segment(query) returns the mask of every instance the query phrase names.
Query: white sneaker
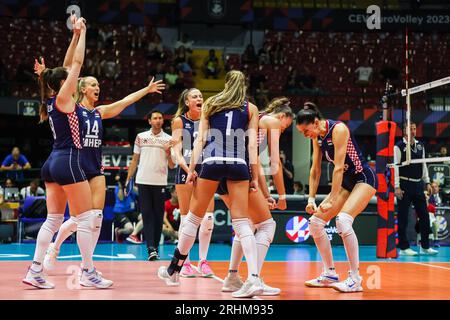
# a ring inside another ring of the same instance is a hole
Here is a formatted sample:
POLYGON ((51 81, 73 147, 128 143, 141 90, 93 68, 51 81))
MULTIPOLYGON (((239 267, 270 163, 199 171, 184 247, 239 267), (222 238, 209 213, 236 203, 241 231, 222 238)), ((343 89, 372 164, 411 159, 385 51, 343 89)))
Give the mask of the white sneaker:
POLYGON ((241 289, 244 283, 238 273, 229 273, 225 279, 224 280, 223 286, 221 290, 223 292, 233 292, 237 291, 241 289))
POLYGON ((332 288, 340 292, 346 293, 355 292, 361 292, 363 291, 362 284, 362 277, 358 275, 352 274, 349 270, 349 277, 344 281, 335 283, 331 285, 332 288))
POLYGON ((166 285, 171 286, 179 286, 180 282, 179 281, 179 274, 178 272, 174 272, 172 275, 172 276, 168 274, 167 269, 167 267, 163 266, 161 266, 158 270, 158 277, 166 282, 166 285))
POLYGON ((271 287, 264 283, 265 282, 261 279, 262 284, 263 288, 263 293, 260 295, 265 296, 275 296, 280 294, 281 290, 281 289, 273 287, 271 287))
POLYGON ((44 276, 42 271, 38 272, 33 271, 31 268, 29 268, 26 277, 21 281, 25 284, 33 286, 42 289, 52 289, 55 287, 54 284, 46 280, 44 276))
MULTIPOLYGON (((78 271, 78 278, 80 281, 83 272, 83 268, 84 269, 82 264, 80 264, 80 267, 78 271)), ((104 276, 103 275, 102 272, 96 269, 97 272, 100 277, 104 276)))
POLYGON ((239 298, 252 298, 253 296, 257 296, 262 294, 264 290, 262 285, 261 278, 252 277, 248 279, 238 291, 232 293, 232 297, 239 298))
POLYGON ((60 251, 56 249, 54 243, 51 243, 48 248, 45 255, 43 263, 43 266, 46 272, 51 273, 52 273, 56 270, 57 257, 60 251))
POLYGON ((426 249, 420 248, 420 255, 435 255, 439 253, 440 252, 436 250, 431 248, 426 249))
POLYGON ((402 256, 417 256, 418 254, 418 253, 410 248, 403 250, 399 250, 399 255, 402 256))
POLYGON ((112 286, 113 285, 113 281, 106 279, 102 278, 102 277, 96 269, 94 267, 94 270, 90 273, 85 270, 83 270, 80 280, 80 285, 86 287, 94 287, 102 289, 108 288, 112 286))
POLYGON ((308 280, 304 282, 305 286, 309 287, 322 288, 328 288, 333 284, 339 282, 339 278, 338 274, 330 272, 322 272, 322 274, 318 277, 314 279, 308 280))

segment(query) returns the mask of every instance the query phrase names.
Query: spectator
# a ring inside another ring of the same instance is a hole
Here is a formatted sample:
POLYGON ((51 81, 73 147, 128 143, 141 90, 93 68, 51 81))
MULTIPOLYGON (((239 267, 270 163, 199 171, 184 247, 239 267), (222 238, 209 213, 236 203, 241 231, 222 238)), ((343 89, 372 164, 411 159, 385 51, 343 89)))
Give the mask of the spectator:
POLYGON ((431 194, 429 195, 429 199, 428 203, 434 205, 435 207, 438 206, 442 205, 442 199, 440 195, 440 189, 439 184, 435 181, 434 180, 431 184, 431 194))
POLYGON ((139 191, 139 200, 143 219, 144 229, 144 233, 147 244, 148 256, 149 261, 159 260, 158 248, 161 236, 163 226, 164 210, 164 200, 165 189, 167 185, 168 167, 174 169, 174 163, 172 159, 172 145, 171 136, 165 133, 162 129, 164 121, 162 112, 153 109, 147 116, 147 120, 151 127, 150 130, 138 134, 135 141, 133 156, 129 169, 127 179, 127 184, 138 170, 135 178, 139 191))
POLYGON ((273 65, 283 65, 285 61, 284 53, 284 49, 283 46, 280 41, 277 41, 273 47, 271 49, 269 53, 270 60, 273 65))
POLYGON ((357 78, 356 83, 364 86, 369 85, 371 81, 373 71, 372 67, 370 67, 368 62, 367 60, 364 64, 356 69, 355 72, 357 74, 357 78))
POLYGON ((129 194, 125 195, 124 190, 126 175, 122 174, 117 174, 115 178, 117 184, 115 188, 115 204, 113 210, 115 217, 114 221, 115 223, 115 236, 117 242, 122 243, 124 236, 129 236, 125 239, 131 243, 138 244, 142 243, 138 236, 143 227, 142 216, 136 209, 137 189, 135 186, 129 194), (136 227, 132 226, 136 223, 136 227))
POLYGON ((300 78, 298 74, 298 72, 296 68, 292 68, 292 66, 289 66, 289 72, 285 86, 285 90, 293 94, 299 93, 300 89, 300 85, 299 82, 300 78))
POLYGON ((300 89, 305 90, 314 90, 315 88, 315 83, 316 79, 315 77, 305 65, 303 69, 297 79, 300 89))
POLYGON ((258 58, 255 52, 254 46, 251 44, 249 44, 246 48, 244 52, 241 57, 241 60, 242 64, 253 64, 257 62, 258 58))
POLYGON ((448 157, 448 150, 446 146, 441 146, 440 149, 439 153, 441 154, 438 156, 443 157, 448 157))
POLYGON ((258 52, 258 61, 260 65, 265 65, 270 63, 270 54, 269 56, 270 47, 269 43, 267 42, 268 41, 264 42, 262 47, 258 52))
POLYGON ((120 64, 118 60, 114 61, 111 60, 107 61, 103 60, 100 65, 103 75, 107 77, 108 79, 112 79, 116 80, 119 78, 121 70, 120 64))
POLYGON ((98 42, 99 47, 104 48, 110 47, 109 46, 112 41, 113 34, 111 31, 107 30, 104 28, 100 28, 98 32, 99 38, 97 39, 101 41, 98 42))
POLYGON ((178 70, 184 73, 188 73, 192 72, 192 69, 189 62, 189 56, 186 51, 184 46, 180 46, 176 51, 175 53, 175 57, 174 62, 177 67, 178 70))
POLYGON ((193 41, 189 41, 189 35, 185 33, 182 36, 181 40, 178 40, 175 44, 174 48, 177 49, 181 48, 179 47, 184 47, 187 53, 191 54, 192 52, 193 41))
POLYGON ((102 75, 101 70, 101 61, 100 61, 98 53, 93 53, 93 57, 90 56, 90 49, 86 49, 86 56, 88 57, 86 60, 86 68, 89 74, 95 77, 99 77, 102 75))
POLYGON ((165 76, 166 72, 164 70, 164 65, 160 62, 158 62, 155 69, 154 69, 149 73, 152 74, 154 77, 154 81, 165 80, 165 76))
POLYGON ((294 188, 294 193, 292 194, 297 195, 303 195, 305 194, 304 190, 304 186, 303 185, 300 181, 296 181, 293 186, 294 188))
POLYGON ((0 58, 0 96, 7 96, 9 95, 8 84, 8 79, 7 70, 2 58, 0 58))
POLYGON ((13 179, 9 178, 8 177, 5 181, 5 188, 12 188, 16 187, 15 181, 13 179))
POLYGON ((259 86, 255 91, 255 101, 257 106, 261 108, 269 104, 269 97, 268 99, 269 90, 265 87, 265 83, 266 82, 263 81, 259 82, 259 86))
POLYGON ((211 75, 214 79, 218 79, 218 74, 220 71, 219 65, 219 61, 215 54, 215 50, 211 49, 207 58, 205 58, 204 65, 204 71, 206 79, 208 79, 211 75))
POLYGON ((168 70, 166 74, 165 75, 165 82, 168 87, 172 89, 183 89, 183 83, 182 81, 183 75, 179 70, 177 73, 177 71, 173 65, 170 65, 168 70))
POLYGON ((165 237, 169 237, 171 241, 175 243, 178 239, 178 232, 180 221, 180 215, 178 199, 176 190, 173 186, 170 191, 171 195, 171 198, 165 202, 164 222, 163 227, 163 233, 165 237))
POLYGON ((292 165, 289 160, 286 159, 286 155, 285 154, 281 149, 280 154, 280 158, 282 165, 283 173, 283 177, 285 186, 286 194, 293 194, 294 192, 294 186, 293 188, 294 180, 294 169, 292 165))
POLYGON ((16 180, 23 180, 23 174, 22 170, 27 170, 31 168, 31 166, 26 157, 20 153, 20 149, 17 147, 12 148, 12 153, 5 158, 0 169, 2 170, 9 171, 7 174, 7 177, 13 178, 16 180))
POLYGON ((158 33, 154 33, 152 40, 148 45, 147 50, 147 59, 163 60, 164 58, 164 51, 161 38, 158 33))
POLYGON ((45 193, 44 189, 39 186, 40 183, 39 179, 36 179, 31 181, 29 186, 27 187, 22 188, 20 191, 21 199, 24 199, 31 196, 43 196, 46 194, 45 193))

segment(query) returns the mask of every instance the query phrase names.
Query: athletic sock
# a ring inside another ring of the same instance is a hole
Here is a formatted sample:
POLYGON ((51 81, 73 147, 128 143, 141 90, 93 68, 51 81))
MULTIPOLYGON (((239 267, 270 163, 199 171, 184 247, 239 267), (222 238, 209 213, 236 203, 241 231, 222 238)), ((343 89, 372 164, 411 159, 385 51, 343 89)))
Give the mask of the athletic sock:
POLYGON ((59 251, 61 246, 63 242, 77 230, 77 222, 75 217, 71 217, 63 223, 59 229, 54 243, 54 248, 59 251))
POLYGON ((36 246, 34 256, 31 267, 30 267, 32 271, 39 272, 42 270, 42 265, 45 255, 47 249, 52 240, 54 235, 57 231, 61 225, 64 219, 64 214, 48 214, 46 220, 42 225, 38 234, 36 242, 36 246))
POLYGON ((201 261, 203 260, 207 260, 207 256, 211 239, 212 233, 214 226, 214 216, 212 212, 207 212, 202 220, 199 231, 199 256, 201 261))

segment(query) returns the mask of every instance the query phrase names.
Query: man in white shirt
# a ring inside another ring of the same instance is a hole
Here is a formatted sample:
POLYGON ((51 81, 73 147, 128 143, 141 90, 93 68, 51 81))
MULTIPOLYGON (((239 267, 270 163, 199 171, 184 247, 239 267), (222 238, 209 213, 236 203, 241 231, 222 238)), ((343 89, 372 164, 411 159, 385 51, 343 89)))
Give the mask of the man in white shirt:
POLYGON ((137 169, 136 179, 136 183, 138 187, 140 204, 144 228, 144 236, 147 243, 148 255, 148 260, 153 261, 159 259, 158 248, 163 225, 165 194, 165 189, 167 185, 168 168, 173 169, 175 165, 172 159, 172 145, 171 136, 163 132, 162 128, 164 121, 162 113, 157 110, 153 110, 146 116, 152 129, 138 134, 135 141, 132 161, 129 168, 126 184, 131 180, 137 169))
POLYGON ((357 83, 363 85, 367 85, 370 83, 373 70, 370 66, 359 66, 355 71, 356 74, 357 72, 357 83))
POLYGON ((29 186, 27 187, 22 188, 20 191, 21 199, 24 199, 30 196, 43 196, 46 194, 45 193, 44 189, 39 186, 39 179, 34 179, 36 180, 31 181, 29 186))

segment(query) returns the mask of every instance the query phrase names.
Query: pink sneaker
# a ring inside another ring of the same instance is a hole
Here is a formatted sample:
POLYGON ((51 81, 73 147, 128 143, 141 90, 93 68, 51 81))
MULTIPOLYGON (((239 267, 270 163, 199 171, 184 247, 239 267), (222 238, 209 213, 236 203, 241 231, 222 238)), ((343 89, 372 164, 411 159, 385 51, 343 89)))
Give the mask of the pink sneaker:
POLYGON ((200 261, 198 266, 199 272, 200 272, 202 277, 210 278, 214 276, 214 273, 206 260, 201 260, 203 261, 200 261))
POLYGON ((195 272, 190 263, 185 263, 182 268, 181 273, 180 271, 180 276, 186 278, 191 278, 195 277, 195 272))

